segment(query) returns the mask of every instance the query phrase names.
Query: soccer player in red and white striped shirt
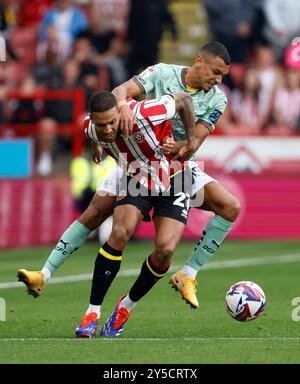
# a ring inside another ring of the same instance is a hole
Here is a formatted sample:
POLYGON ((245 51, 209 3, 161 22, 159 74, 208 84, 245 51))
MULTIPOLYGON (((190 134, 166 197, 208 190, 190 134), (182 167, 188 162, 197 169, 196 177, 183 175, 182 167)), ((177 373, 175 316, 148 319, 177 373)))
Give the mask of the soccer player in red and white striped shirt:
MULTIPOLYGON (((189 211, 189 195, 183 189, 176 193, 173 188, 171 193, 165 193, 169 186, 170 157, 163 154, 160 149, 163 140, 171 136, 172 132, 169 119, 178 113, 184 125, 187 134, 186 151, 192 155, 195 150, 195 127, 193 106, 191 97, 186 93, 180 93, 161 97, 160 99, 137 102, 133 100, 128 101, 136 117, 136 123, 132 134, 126 138, 120 128, 120 111, 115 96, 108 92, 98 92, 90 99, 90 113, 84 124, 86 133, 89 138, 102 147, 117 160, 125 161, 127 166, 128 186, 132 180, 136 180, 149 193, 137 195, 118 196, 115 203, 113 230, 108 240, 101 248, 96 258, 89 306, 85 315, 75 332, 78 337, 92 337, 96 334, 103 300, 120 267, 123 249, 134 232, 137 225, 140 221, 150 219, 150 211, 153 207, 153 218, 156 230, 154 251, 147 257, 142 266, 140 274, 127 295, 120 298, 112 315, 106 322, 101 331, 101 336, 117 336, 121 333, 126 322, 129 317, 136 302, 140 300, 168 270, 171 258, 182 235, 189 211), (143 170, 138 172, 138 168, 143 170)), ((49 279, 50 269, 45 267, 42 271, 29 271, 22 269, 18 271, 19 280, 25 283, 28 293, 36 297, 43 292, 46 280, 45 275, 47 269, 49 279)), ((59 264, 58 259, 51 258, 47 263, 47 267, 55 269, 59 264)), ((96 213, 105 216, 105 206, 96 213)), ((71 242, 61 239, 66 248, 71 242)), ((177 179, 175 174, 172 180, 177 179)), ((116 197, 107 196, 108 199, 116 197)))
MULTIPOLYGON (((182 236, 189 210, 189 195, 183 190, 176 194, 166 195, 141 194, 133 196, 129 187, 126 195, 117 197, 114 212, 112 232, 107 242, 100 248, 95 264, 89 308, 81 323, 76 330, 76 336, 81 337, 91 337, 95 336, 100 315, 100 307, 106 294, 120 267, 123 250, 140 220, 150 220, 149 212, 153 207, 153 218, 156 230, 154 250, 143 263, 140 274, 127 295, 120 298, 113 313, 103 326, 101 332, 102 336, 119 336, 135 305, 166 273, 170 265, 171 258, 182 236)), ((184 124, 187 134, 187 149, 194 151, 195 131, 194 115, 191 97, 185 93, 163 96, 159 99, 146 100, 141 102, 130 100, 129 104, 136 117, 132 134, 126 139, 119 127, 120 119, 120 112, 114 94, 107 92, 98 92, 92 96, 89 105, 90 115, 85 122, 85 131, 87 136, 97 144, 102 146, 106 151, 118 161, 127 162, 127 184, 134 178, 138 178, 140 185, 147 191, 163 192, 167 190, 170 184, 169 175, 169 167, 171 158, 162 154, 160 148, 161 143, 164 138, 172 135, 172 129, 169 120, 178 111, 184 124), (142 171, 137 173, 139 167, 142 171)))

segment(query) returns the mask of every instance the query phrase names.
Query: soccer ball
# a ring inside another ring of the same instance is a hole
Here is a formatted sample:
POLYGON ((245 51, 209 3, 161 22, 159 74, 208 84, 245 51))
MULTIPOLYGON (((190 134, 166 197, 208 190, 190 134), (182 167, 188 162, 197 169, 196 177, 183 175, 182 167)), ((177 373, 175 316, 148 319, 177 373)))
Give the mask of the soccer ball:
POLYGON ((253 282, 249 281, 242 281, 236 283, 230 287, 225 297, 225 304, 227 311, 233 319, 240 321, 247 321, 255 319, 261 315, 265 308, 266 300, 265 294, 261 287, 257 284, 253 282))

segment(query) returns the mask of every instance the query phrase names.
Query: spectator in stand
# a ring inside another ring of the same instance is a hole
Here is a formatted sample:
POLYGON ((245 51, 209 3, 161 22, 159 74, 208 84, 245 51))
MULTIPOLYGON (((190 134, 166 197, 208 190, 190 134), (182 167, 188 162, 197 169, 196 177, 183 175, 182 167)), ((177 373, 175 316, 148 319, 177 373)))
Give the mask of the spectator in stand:
POLYGON ((7 30, 11 29, 16 26, 17 22, 18 4, 18 2, 10 0, 1 0, 0 3, 1 24, 0 27, 1 30, 7 30))
POLYGON ((33 76, 28 73, 22 80, 18 87, 21 95, 25 97, 24 99, 8 100, 7 105, 8 121, 13 124, 36 124, 40 120, 42 112, 42 105, 41 101, 37 100, 26 99, 26 96, 31 96, 35 92, 37 88, 37 84, 33 76))
POLYGON ((74 44, 72 57, 78 62, 80 69, 79 80, 82 85, 85 89, 86 93, 86 111, 88 108, 88 101, 92 94, 98 90, 99 90, 99 69, 96 63, 97 61, 97 55, 93 48, 89 39, 88 38, 79 36, 76 39, 74 44))
MULTIPOLYGON (((250 37, 250 51, 259 45, 266 45, 266 40, 263 34, 263 29, 264 31, 266 21, 265 17, 264 8, 264 1, 266 0, 254 0, 254 13, 250 37)), ((251 56, 251 51, 250 54, 251 56)))
MULTIPOLYGON (((38 124, 42 116, 43 110, 43 104, 40 100, 36 100, 26 99, 27 96, 31 96, 38 90, 38 86, 34 78, 31 74, 27 74, 22 80, 18 86, 21 96, 26 97, 23 99, 9 99, 6 105, 6 122, 13 124, 31 124, 33 125, 38 124)), ((44 131, 40 131, 37 135, 33 135, 35 142, 36 155, 39 156, 39 152, 40 153, 45 150, 48 139, 49 134, 46 130, 44 131)), ((10 136, 15 136, 16 132, 11 129, 9 133, 6 133, 10 136)), ((18 129, 18 133, 22 135, 22 125, 18 129)))
POLYGON ((108 24, 107 27, 111 29, 117 33, 121 38, 125 38, 127 31, 127 27, 129 8, 131 0, 94 0, 91 2, 100 8, 103 16, 103 20, 108 24))
POLYGON ((284 79, 283 85, 277 89, 274 100, 273 115, 274 124, 268 127, 267 133, 273 135, 286 135, 293 134, 298 132, 298 128, 300 116, 300 73, 292 69, 288 69, 285 74, 284 79))
POLYGON ((47 38, 48 29, 49 25, 53 25, 57 31, 58 40, 64 43, 65 51, 65 57, 69 57, 71 53, 72 49, 72 45, 75 37, 83 30, 87 27, 87 20, 85 15, 81 9, 73 5, 72 0, 55 0, 55 5, 46 12, 40 24, 39 29, 39 33, 40 41, 45 41, 47 38))
MULTIPOLYGON (((59 123, 70 123, 74 120, 73 111, 74 113, 72 100, 49 100, 45 102, 44 109, 44 116, 40 121, 39 144, 40 151, 37 166, 37 173, 42 176, 46 176, 50 175, 53 169, 53 155, 62 152, 69 151, 71 146, 69 138, 59 134, 59 123)), ((48 85, 48 89, 66 90, 70 90, 82 87, 80 83, 80 64, 74 59, 68 59, 62 64, 61 72, 58 77, 53 77, 48 85)))
POLYGON ((177 28, 172 14, 168 9, 166 0, 153 0, 149 1, 139 0, 132 0, 129 14, 128 27, 128 40, 129 48, 127 68, 129 73, 129 77, 131 77, 147 67, 155 64, 158 61, 159 45, 165 27, 171 32, 173 42, 177 43, 177 28))
POLYGON ((8 89, 7 80, 6 76, 7 76, 5 67, 3 63, 0 63, 0 124, 1 129, 0 132, 0 136, 4 136, 10 133, 6 130, 3 130, 3 126, 2 128, 1 125, 5 123, 7 120, 6 116, 6 112, 7 102, 6 104, 8 89))
POLYGON ((46 38, 38 43, 37 50, 37 63, 48 62, 51 66, 54 64, 60 65, 67 59, 70 53, 69 48, 69 43, 60 38, 58 32, 57 28, 52 24, 48 24, 46 38))
POLYGON ((227 133, 242 135, 260 134, 263 126, 265 125, 268 118, 263 107, 264 102, 261 90, 261 84, 258 75, 254 70, 251 69, 247 71, 240 87, 232 92, 231 103, 231 111, 234 124, 228 129, 227 133))
POLYGON ((37 50, 37 64, 33 69, 33 73, 39 85, 47 87, 51 80, 51 79, 59 77, 60 72, 62 63, 66 53, 62 50, 63 42, 58 39, 57 31, 54 25, 50 24, 47 30, 47 39, 43 41, 38 43, 37 50))
POLYGON ((255 53, 254 60, 251 66, 255 69, 261 85, 261 89, 262 99, 264 103, 261 107, 263 110, 264 115, 269 115, 271 112, 275 90, 281 82, 282 72, 281 68, 276 64, 274 54, 270 48, 265 46, 257 46, 255 53))
POLYGON ((94 61, 99 67, 103 66, 108 68, 110 76, 110 83, 109 88, 114 88, 127 80, 128 76, 125 67, 124 59, 125 55, 125 45, 123 39, 120 38, 115 31, 106 28, 104 23, 102 14, 99 6, 93 6, 90 10, 88 14, 89 26, 79 34, 79 37, 84 37, 88 39, 98 55, 94 57, 94 61))
POLYGON ((48 10, 52 6, 53 0, 32 0, 30 1, 26 0, 22 0, 19 7, 19 11, 17 17, 17 22, 19 26, 38 26, 42 19, 44 15, 48 10))
POLYGON ((249 39, 251 32, 251 28, 255 13, 255 0, 203 0, 203 4, 206 10, 208 18, 209 29, 213 39, 218 41, 227 47, 233 63, 242 63, 246 60, 249 48, 249 39))
POLYGON ((274 53, 277 62, 282 62, 284 57, 285 50, 295 36, 300 36, 300 2, 295 0, 265 0, 263 6, 264 13, 266 21, 265 27, 263 31, 264 36, 270 47, 274 53))
POLYGON ((1 0, 0 7, 0 37, 5 39, 6 45, 6 52, 11 59, 16 60, 17 56, 11 46, 10 41, 10 35, 12 28, 14 28, 16 20, 16 13, 13 7, 8 2, 2 1, 1 0))

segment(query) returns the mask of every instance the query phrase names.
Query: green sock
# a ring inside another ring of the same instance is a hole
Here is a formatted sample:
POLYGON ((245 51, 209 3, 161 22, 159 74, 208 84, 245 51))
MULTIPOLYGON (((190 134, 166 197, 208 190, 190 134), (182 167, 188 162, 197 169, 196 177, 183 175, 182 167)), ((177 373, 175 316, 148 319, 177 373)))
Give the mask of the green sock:
POLYGON ((203 265, 207 263, 217 250, 228 233, 232 227, 233 223, 225 219, 218 215, 216 215, 208 222, 203 232, 203 235, 187 262, 186 264, 190 266, 198 271, 203 265))
POLYGON ((91 231, 83 225, 76 220, 73 222, 63 234, 48 258, 43 268, 46 268, 51 271, 51 275, 58 269, 70 255, 72 253, 78 249, 87 239, 91 231))

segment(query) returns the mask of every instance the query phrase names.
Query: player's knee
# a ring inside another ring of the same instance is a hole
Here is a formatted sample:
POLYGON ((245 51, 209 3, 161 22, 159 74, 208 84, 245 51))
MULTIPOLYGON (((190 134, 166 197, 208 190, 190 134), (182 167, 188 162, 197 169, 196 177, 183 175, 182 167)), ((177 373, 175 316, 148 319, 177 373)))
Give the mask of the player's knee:
POLYGON ((158 244, 156 245, 155 254, 157 263, 159 266, 163 266, 169 263, 172 257, 176 247, 176 245, 171 242, 163 244, 158 244))
POLYGON ((130 238, 132 233, 131 229, 123 225, 114 224, 112 231, 112 232, 108 241, 113 247, 119 248, 123 249, 126 245, 130 238))
POLYGON ((239 200, 235 197, 231 199, 231 200, 226 206, 224 210, 224 214, 225 214, 224 218, 229 221, 234 222, 237 218, 239 214, 241 209, 241 205, 239 200))

